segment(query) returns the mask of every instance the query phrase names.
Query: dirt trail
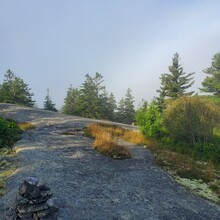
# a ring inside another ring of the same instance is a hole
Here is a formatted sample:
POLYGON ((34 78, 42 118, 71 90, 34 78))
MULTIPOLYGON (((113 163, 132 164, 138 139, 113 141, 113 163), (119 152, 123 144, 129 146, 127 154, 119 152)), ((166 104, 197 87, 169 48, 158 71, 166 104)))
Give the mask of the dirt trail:
POLYGON ((17 171, 7 180, 8 193, 4 197, 0 198, 0 220, 5 219, 5 214, 12 203, 18 190, 18 185, 28 176, 34 176, 45 179, 52 190, 54 194, 56 202, 60 208, 58 215, 58 220, 81 220, 93 219, 91 220, 117 219, 138 220, 145 219, 152 220, 193 219, 216 220, 220 219, 220 206, 207 201, 191 194, 182 187, 176 184, 171 177, 155 165, 152 155, 148 150, 129 144, 133 157, 132 159, 120 161, 105 157, 93 150, 91 146, 92 142, 90 138, 83 136, 82 132, 76 132, 75 135, 63 135, 62 132, 75 129, 81 129, 93 120, 69 116, 51 112, 23 107, 19 107, 12 105, 0 104, 0 117, 2 115, 13 118, 18 121, 29 121, 38 127, 25 133, 15 147, 18 152, 14 162, 17 167, 17 171))

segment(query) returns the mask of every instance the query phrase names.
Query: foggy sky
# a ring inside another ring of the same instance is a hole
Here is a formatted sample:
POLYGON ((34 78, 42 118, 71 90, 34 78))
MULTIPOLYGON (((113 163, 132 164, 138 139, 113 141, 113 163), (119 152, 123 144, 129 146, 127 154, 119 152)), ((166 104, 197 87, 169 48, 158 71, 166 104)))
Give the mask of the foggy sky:
POLYGON ((17 1, 9 0, 0 0, 0 84, 6 71, 10 69, 27 83, 35 94, 34 99, 41 108, 49 87, 51 97, 57 108, 61 107, 68 88, 71 84, 75 87, 79 87, 84 80, 86 74, 94 75, 97 71, 104 76, 104 83, 109 93, 113 92, 118 102, 124 96, 128 87, 132 89, 137 106, 141 99, 151 100, 157 95, 156 91, 160 85, 160 75, 167 72, 174 53, 178 51, 185 73, 195 72, 195 84, 193 89, 197 91, 205 77, 202 70, 210 66, 212 56, 220 51, 220 0, 186 0, 182 1, 170 0, 52 0, 21 0, 17 1))

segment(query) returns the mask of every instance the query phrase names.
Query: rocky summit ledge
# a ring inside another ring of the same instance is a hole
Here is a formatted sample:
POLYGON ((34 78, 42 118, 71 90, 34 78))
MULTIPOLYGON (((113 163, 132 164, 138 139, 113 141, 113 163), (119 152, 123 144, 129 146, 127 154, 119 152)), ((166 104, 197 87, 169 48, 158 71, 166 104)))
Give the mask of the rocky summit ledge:
POLYGON ((23 134, 22 138, 15 146, 17 154, 14 159, 14 163, 17 169, 7 181, 7 187, 8 191, 6 195, 0 199, 0 220, 13 218, 9 214, 18 193, 19 187, 26 178, 32 176, 46 180, 53 194, 53 199, 59 208, 55 219, 60 220, 70 220, 75 219, 79 220, 96 219, 94 220, 127 219, 170 220, 174 219, 197 220, 216 220, 220 219, 220 206, 209 202, 190 193, 173 181, 171 177, 155 165, 151 153, 146 149, 129 144, 132 154, 132 159, 122 161, 104 157, 91 148, 92 139, 86 137, 80 132, 75 132, 74 135, 64 135, 64 132, 74 128, 78 131, 93 120, 83 118, 64 115, 57 113, 31 108, 5 104, 0 104, 0 116, 9 117, 21 122, 28 121, 35 125, 36 128, 23 134))

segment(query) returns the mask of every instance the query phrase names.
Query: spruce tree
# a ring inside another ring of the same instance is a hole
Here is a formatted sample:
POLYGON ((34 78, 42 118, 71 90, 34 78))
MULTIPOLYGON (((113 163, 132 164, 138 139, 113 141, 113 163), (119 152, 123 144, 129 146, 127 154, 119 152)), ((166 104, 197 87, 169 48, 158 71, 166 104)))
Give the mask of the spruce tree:
POLYGON ((129 88, 128 87, 124 102, 125 108, 124 123, 129 124, 133 123, 135 119, 135 115, 134 102, 134 97, 132 95, 132 90, 129 88))
POLYGON ((125 110, 125 101, 123 97, 119 102, 118 105, 116 115, 116 121, 119 122, 123 123, 124 122, 125 110))
POLYGON ((9 69, 4 76, 5 77, 4 81, 0 86, 0 102, 16 104, 33 107, 32 106, 34 105, 35 101, 32 100, 32 97, 35 95, 29 91, 31 90, 28 86, 21 78, 17 76, 9 69))
POLYGON ((209 75, 209 76, 206 77, 202 83, 202 87, 203 86, 200 90, 204 92, 211 93, 214 95, 220 96, 220 52, 216 54, 215 54, 213 58, 212 59, 211 67, 209 67, 203 71, 205 73, 209 75))
POLYGON ((101 105, 101 99, 103 92, 105 89, 105 88, 102 84, 104 80, 103 81, 103 76, 97 72, 95 76, 96 77, 92 77, 88 74, 85 76, 86 78, 85 82, 81 85, 79 92, 79 108, 81 116, 91 118, 102 118, 101 105))
POLYGON ((73 85, 70 85, 70 88, 68 88, 67 94, 64 100, 64 105, 62 109, 62 112, 66 114, 73 115, 80 115, 78 102, 79 98, 79 91, 76 87, 76 89, 71 86, 73 85))
POLYGON ((50 96, 49 91, 49 89, 47 89, 47 94, 45 98, 44 105, 44 109, 46 110, 53 111, 57 112, 58 111, 55 107, 55 103, 54 105, 53 103, 50 96))
POLYGON ((115 111, 117 107, 115 97, 112 92, 108 97, 107 104, 107 119, 111 120, 109 121, 114 121, 115 119, 115 111))
POLYGON ((127 91, 127 92, 124 98, 121 99, 118 106, 117 117, 117 121, 122 123, 129 124, 133 123, 135 120, 135 115, 134 102, 134 98, 131 93, 132 91, 129 87, 127 91))
POLYGON ((167 98, 176 99, 185 95, 191 95, 195 92, 191 91, 189 92, 185 91, 192 86, 194 82, 192 77, 191 76, 195 73, 191 73, 187 74, 183 71, 183 68, 179 63, 180 58, 178 53, 175 53, 173 58, 172 61, 172 65, 168 67, 170 73, 166 73, 162 74, 160 78, 161 80, 161 86, 159 90, 156 91, 160 93, 158 100, 162 105, 165 98, 167 98))

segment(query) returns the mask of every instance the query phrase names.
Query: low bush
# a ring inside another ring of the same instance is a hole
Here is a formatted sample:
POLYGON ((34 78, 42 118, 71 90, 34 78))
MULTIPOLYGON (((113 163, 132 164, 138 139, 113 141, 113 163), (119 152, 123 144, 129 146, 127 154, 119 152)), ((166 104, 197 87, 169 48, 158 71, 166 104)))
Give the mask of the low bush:
POLYGON ((14 143, 20 139, 20 135, 22 132, 18 125, 17 126, 16 122, 10 119, 5 119, 1 117, 0 118, 0 148, 8 147, 12 147, 14 143))
POLYGON ((195 147, 198 144, 205 146, 207 144, 212 143, 215 139, 214 133, 214 129, 220 125, 220 113, 219 115, 220 110, 218 106, 211 102, 208 102, 203 98, 196 96, 192 97, 183 97, 173 101, 169 103, 169 104, 163 113, 164 125, 172 139, 177 142, 183 142, 191 144, 195 147))
POLYGON ((148 137, 159 138, 163 136, 163 120, 162 115, 159 110, 158 106, 153 102, 150 105, 145 107, 146 108, 141 108, 137 111, 136 116, 136 122, 140 128, 141 132, 146 136, 148 137))

